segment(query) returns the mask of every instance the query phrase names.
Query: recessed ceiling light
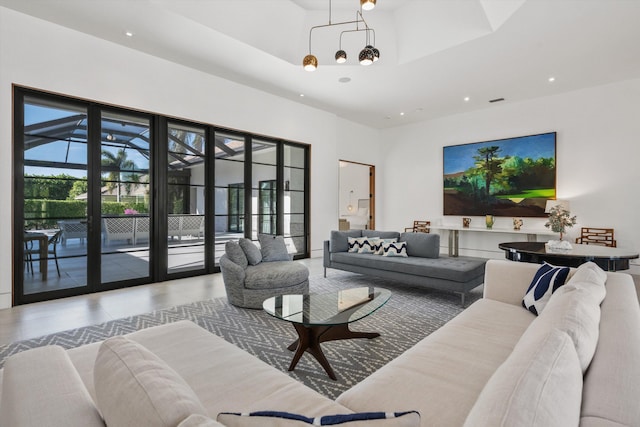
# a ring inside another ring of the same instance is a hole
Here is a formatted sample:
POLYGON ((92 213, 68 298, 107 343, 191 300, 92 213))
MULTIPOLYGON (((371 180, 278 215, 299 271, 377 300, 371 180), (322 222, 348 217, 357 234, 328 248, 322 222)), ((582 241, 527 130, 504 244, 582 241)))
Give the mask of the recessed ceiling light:
POLYGON ((548 80, 549 82, 553 82, 555 81, 555 77, 549 77, 548 80))
POLYGON ((465 97, 464 100, 466 102, 470 101, 470 97, 465 97))
POLYGON ((342 77, 337 80, 341 83, 347 83, 351 81, 351 78, 347 77, 342 77))
POLYGON ((133 37, 134 33, 130 31, 126 31, 125 34, 128 37, 133 37))
POLYGON ((403 116, 406 114, 403 112, 401 112, 400 115, 403 116))
POLYGON ((300 97, 304 97, 305 95, 302 93, 299 94, 300 97))

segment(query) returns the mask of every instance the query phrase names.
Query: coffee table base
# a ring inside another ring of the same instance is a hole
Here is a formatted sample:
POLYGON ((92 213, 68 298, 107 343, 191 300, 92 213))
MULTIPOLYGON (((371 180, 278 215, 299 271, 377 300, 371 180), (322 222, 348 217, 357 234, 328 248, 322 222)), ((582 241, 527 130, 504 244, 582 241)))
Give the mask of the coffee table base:
POLYGON ((296 323, 292 323, 300 337, 287 348, 291 351, 296 350, 288 370, 292 372, 305 351, 310 353, 321 365, 331 379, 336 380, 335 374, 321 348, 320 343, 327 341, 348 339, 361 338, 373 339, 380 336, 380 333, 370 332, 360 332, 352 331, 348 328, 348 324, 342 324, 330 326, 307 326, 296 323))

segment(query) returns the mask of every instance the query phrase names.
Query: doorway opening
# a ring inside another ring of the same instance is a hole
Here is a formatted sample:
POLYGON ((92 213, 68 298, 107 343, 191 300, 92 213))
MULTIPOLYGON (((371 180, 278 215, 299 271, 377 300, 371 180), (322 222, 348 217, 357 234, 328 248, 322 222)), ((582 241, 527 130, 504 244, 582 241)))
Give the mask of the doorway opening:
POLYGON ((339 160, 339 230, 367 229, 375 229, 375 166, 358 162, 343 160, 339 160))

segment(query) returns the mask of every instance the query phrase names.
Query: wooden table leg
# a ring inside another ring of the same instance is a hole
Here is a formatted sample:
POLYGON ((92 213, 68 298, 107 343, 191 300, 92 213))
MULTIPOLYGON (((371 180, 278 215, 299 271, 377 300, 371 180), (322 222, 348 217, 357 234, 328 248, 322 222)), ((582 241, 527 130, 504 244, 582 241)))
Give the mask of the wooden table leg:
POLYGON ((352 331, 348 328, 348 324, 344 324, 331 326, 307 326, 296 323, 292 323, 300 337, 287 348, 295 353, 289 367, 289 371, 293 370, 305 351, 310 353, 321 365, 331 379, 336 380, 335 374, 321 348, 320 343, 327 341, 358 338, 363 338, 372 339, 380 336, 380 333, 370 332, 360 332, 352 331))

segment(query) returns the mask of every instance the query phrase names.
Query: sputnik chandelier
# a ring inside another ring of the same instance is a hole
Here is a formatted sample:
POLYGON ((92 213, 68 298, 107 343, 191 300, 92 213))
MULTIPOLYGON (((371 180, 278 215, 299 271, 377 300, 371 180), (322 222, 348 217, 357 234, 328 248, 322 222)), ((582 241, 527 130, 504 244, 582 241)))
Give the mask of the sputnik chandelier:
POLYGON ((340 32, 339 49, 335 55, 336 62, 339 64, 345 63, 347 59, 347 53, 342 48, 342 36, 346 33, 360 32, 365 31, 365 46, 359 53, 359 61, 361 65, 369 65, 378 60, 380 56, 379 50, 374 47, 375 43, 375 31, 368 26, 362 14, 362 10, 368 11, 374 8, 376 4, 376 0, 360 0, 360 10, 356 11, 356 20, 334 23, 331 22, 331 0, 329 0, 329 23, 312 27, 309 32, 309 54, 304 57, 303 62, 303 66, 306 71, 314 71, 318 66, 318 58, 311 53, 311 47, 312 33, 314 29, 345 25, 355 24, 355 29, 347 30, 340 32), (373 43, 370 42, 372 37, 373 43))

